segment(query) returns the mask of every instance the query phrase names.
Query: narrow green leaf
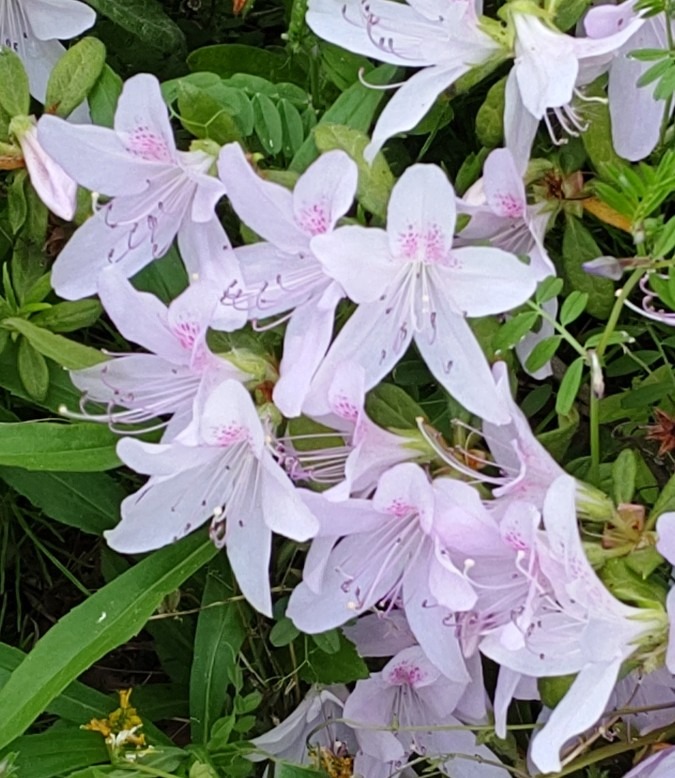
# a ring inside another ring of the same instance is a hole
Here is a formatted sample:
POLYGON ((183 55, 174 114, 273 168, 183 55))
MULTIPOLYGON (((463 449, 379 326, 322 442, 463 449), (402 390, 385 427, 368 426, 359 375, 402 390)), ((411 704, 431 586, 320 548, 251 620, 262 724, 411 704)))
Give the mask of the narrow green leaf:
POLYGON ((366 410, 370 418, 376 423, 382 427, 401 430, 408 429, 415 429, 417 425, 416 418, 421 417, 425 419, 426 415, 421 407, 411 398, 409 394, 398 386, 387 383, 381 383, 366 395, 366 410))
POLYGON ((36 422, 0 423, 0 465, 23 467, 27 470, 93 472, 106 470, 118 467, 120 463, 115 453, 115 449, 118 437, 105 426, 93 423, 59 423, 34 421, 36 422))
POLYGON ((45 400, 49 387, 49 371, 44 357, 24 338, 20 338, 18 349, 18 359, 17 366, 22 383, 30 397, 38 401, 45 400))
POLYGON ((573 290, 568 296, 563 303, 560 310, 559 319, 561 324, 566 327, 577 319, 584 311, 588 302, 589 296, 587 292, 581 292, 577 290, 573 290))
POLYGON ((526 367, 528 371, 535 372, 548 363, 555 354, 562 340, 561 336, 555 335, 544 339, 537 344, 532 351, 526 361, 526 367))
POLYGON ((3 712, 3 723, 0 733, 0 748, 5 747, 24 732, 30 725, 68 685, 100 658, 138 633, 164 598, 218 553, 214 545, 199 532, 175 544, 164 548, 148 557, 98 591, 83 603, 72 610, 41 638, 0 691, 0 708, 3 712))
POLYGON ((633 497, 635 491, 637 472, 637 459, 634 451, 630 449, 623 449, 612 465, 612 473, 613 497, 616 504, 626 503, 630 503, 633 497))
POLYGON ((90 92, 88 100, 93 123, 107 127, 112 127, 114 123, 114 115, 117 107, 117 103, 122 90, 123 83, 121 78, 107 65, 105 65, 97 81, 90 92))
MULTIPOLYGON (((21 778, 52 778, 93 765, 109 763, 109 755, 104 739, 99 733, 83 731, 77 727, 71 726, 40 734, 24 736, 12 743, 11 750, 19 753, 15 764, 21 778)), ((0 758, 4 755, 0 753, 0 758)))
POLYGON ((66 368, 70 370, 80 369, 105 362, 108 358, 97 350, 83 345, 42 328, 25 319, 11 318, 4 321, 4 326, 22 334, 31 344, 40 353, 66 368))
POLYGON ((493 339, 493 346, 495 350, 503 351, 516 345, 533 329, 539 318, 539 313, 535 311, 526 311, 516 315, 507 321, 498 331, 493 339))
POLYGON ((3 46, 0 50, 0 106, 10 117, 27 115, 30 111, 30 98, 28 77, 20 57, 10 49, 3 46))
POLYGON ((497 147, 502 142, 504 131, 504 112, 506 76, 495 83, 489 90, 483 103, 476 114, 476 135, 483 146, 491 149, 497 147))
POLYGON ((571 410, 580 388, 585 361, 583 357, 577 357, 567 369, 560 385, 556 399, 556 412, 562 416, 566 416, 571 410))
POLYGON ((232 576, 224 557, 220 554, 210 566, 204 591, 194 643, 194 655, 190 678, 190 713, 192 742, 207 744, 213 724, 223 713, 228 687, 231 683, 239 651, 246 637, 246 631, 242 621, 239 603, 227 601, 236 593, 230 581, 232 576))
POLYGON ((252 102, 254 117, 254 127, 256 135, 266 153, 273 156, 279 153, 283 146, 283 128, 280 113, 273 101, 266 94, 260 93, 253 97, 252 102))
POLYGON ((563 280, 557 277, 550 276, 540 283, 535 293, 535 299, 537 303, 542 304, 545 302, 558 296, 562 290, 564 284, 563 280))

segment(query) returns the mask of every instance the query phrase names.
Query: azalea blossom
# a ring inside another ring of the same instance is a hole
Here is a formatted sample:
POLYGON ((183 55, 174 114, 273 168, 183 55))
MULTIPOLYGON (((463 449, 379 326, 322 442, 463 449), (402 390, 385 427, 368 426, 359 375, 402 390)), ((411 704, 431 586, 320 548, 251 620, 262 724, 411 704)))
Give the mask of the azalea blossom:
POLYGON ((665 13, 661 13, 645 18, 635 10, 636 0, 628 0, 617 5, 604 5, 590 9, 584 19, 584 28, 590 38, 601 39, 627 28, 634 32, 619 49, 609 68, 608 94, 613 146, 620 156, 631 161, 643 159, 653 151, 659 139, 661 127, 665 117, 666 102, 655 98, 654 93, 658 80, 644 86, 638 86, 639 78, 655 63, 630 58, 630 52, 641 49, 668 49, 665 13), (639 117, 639 121, 629 121, 625 117, 639 117))
POLYGON ((364 156, 370 162, 387 139, 400 132, 412 129, 427 113, 439 95, 470 70, 491 60, 496 65, 504 55, 502 48, 481 29, 473 0, 411 0, 408 4, 387 0, 310 0, 306 19, 309 26, 318 36, 345 49, 393 64, 421 69, 400 86, 380 116, 364 156))
POLYGON ((326 391, 338 364, 349 362, 360 364, 365 370, 365 387, 372 388, 391 370, 414 340, 432 374, 449 393, 470 411, 499 425, 508 422, 509 415, 497 392, 485 357, 465 317, 484 316, 509 310, 525 301, 533 292, 537 281, 531 269, 511 254, 492 247, 452 247, 456 216, 454 189, 440 169, 430 165, 412 165, 394 186, 388 208, 387 230, 354 226, 340 227, 331 234, 314 237, 310 247, 359 307, 338 335, 317 372, 304 411, 318 416, 327 411, 326 391))
POLYGON ((73 220, 76 208, 77 185, 42 147, 39 141, 36 124, 34 117, 15 116, 10 123, 10 133, 18 140, 31 183, 43 203, 55 214, 65 220, 73 220))
POLYGON ((272 531, 301 542, 317 534, 318 523, 272 455, 266 430, 246 389, 237 381, 227 379, 213 386, 203 384, 194 401, 193 419, 185 429, 167 444, 146 443, 134 438, 123 438, 116 446, 119 458, 135 471, 152 476, 141 489, 124 500, 121 508, 122 520, 115 529, 104 533, 109 546, 120 553, 139 553, 156 549, 174 542, 211 518, 211 537, 218 547, 226 546, 230 564, 242 592, 252 606, 271 617, 271 598, 268 569, 271 553, 272 531))
POLYGON ((92 26, 96 19, 96 13, 87 5, 77 0, 4 0, 0 5, 0 45, 11 49, 19 55, 28 75, 31 94, 44 104, 47 83, 52 69, 65 50, 59 40, 66 40, 76 37, 92 26))
MULTIPOLYGON (((95 293, 99 272, 113 264, 129 278, 154 259, 165 255, 176 236, 183 259, 190 274, 199 274, 203 263, 219 262, 230 282, 238 280, 238 272, 228 239, 213 209, 226 190, 221 181, 208 173, 215 163, 214 155, 203 150, 178 152, 157 78, 142 73, 126 81, 118 102, 114 129, 95 126, 74 125, 51 115, 43 115, 38 123, 38 137, 43 149, 79 184, 111 199, 78 229, 57 258, 52 271, 52 283, 57 294, 67 299, 76 299, 95 293)), ((232 326, 241 326, 242 318, 237 314, 232 326)))
MULTIPOLYGON (((203 381, 215 383, 228 377, 242 382, 251 378, 227 360, 212 354, 206 343, 206 334, 218 301, 213 289, 201 281, 190 286, 167 307, 153 295, 137 291, 113 266, 99 275, 98 292, 105 311, 125 338, 146 348, 150 353, 120 354, 101 364, 71 372, 71 380, 83 392, 81 417, 91 421, 102 421, 121 431, 127 431, 130 425, 166 426, 165 441, 185 427, 191 419, 194 400, 203 381), (107 405, 107 411, 100 415, 88 409, 90 403, 107 405), (171 416, 169 421, 158 420, 165 416, 171 416)), ((78 415, 63 409, 71 417, 78 415)))
POLYGON ((357 186, 357 167, 345 152, 336 150, 323 155, 300 176, 292 192, 257 175, 247 161, 240 146, 234 143, 222 148, 217 168, 226 185, 230 201, 243 222, 266 240, 235 250, 243 276, 243 283, 231 285, 223 300, 255 320, 279 316, 288 321, 284 341, 284 353, 279 369, 280 377, 273 391, 274 402, 287 418, 298 416, 315 370, 328 349, 333 329, 335 308, 344 295, 342 287, 327 273, 311 251, 310 242, 315 235, 329 234, 337 222, 351 207, 357 186))

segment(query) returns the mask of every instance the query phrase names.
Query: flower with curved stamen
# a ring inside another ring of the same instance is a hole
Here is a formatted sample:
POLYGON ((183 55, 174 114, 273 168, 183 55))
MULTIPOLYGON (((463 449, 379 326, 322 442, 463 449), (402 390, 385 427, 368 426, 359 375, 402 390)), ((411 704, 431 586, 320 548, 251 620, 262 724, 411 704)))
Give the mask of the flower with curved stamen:
POLYGON ((246 389, 236 381, 228 379, 213 386, 203 383, 195 399, 192 422, 167 444, 145 443, 133 438, 123 438, 116 447, 120 459, 137 472, 152 476, 141 489, 124 500, 121 509, 122 519, 115 529, 106 532, 105 537, 111 548, 122 553, 141 553, 173 543, 210 519, 212 539, 218 547, 226 546, 230 564, 242 592, 253 607, 269 617, 273 613, 268 571, 273 531, 297 541, 309 540, 318 530, 318 523, 274 458, 270 438, 246 389))
POLYGON ((217 166, 235 211, 264 241, 236 249, 244 281, 229 288, 223 301, 243 310, 253 319, 283 316, 276 324, 287 319, 283 358, 279 367, 280 377, 273 391, 274 402, 287 418, 298 416, 316 368, 328 349, 333 329, 335 308, 344 295, 342 287, 328 274, 313 253, 309 243, 314 236, 328 234, 334 229, 336 222, 351 208, 357 185, 357 167, 345 152, 336 150, 324 154, 300 176, 292 193, 279 185, 265 180, 255 173, 238 144, 232 143, 222 149, 217 166))
POLYGON ((19 55, 28 75, 31 94, 44 104, 47 83, 53 67, 65 51, 59 40, 66 40, 76 37, 92 26, 96 20, 96 13, 87 5, 77 0, 3 0, 0 4, 0 45, 11 49, 19 55))
POLYGON ((130 426, 142 425, 141 431, 147 431, 149 421, 152 429, 166 427, 164 441, 174 436, 191 421, 193 401, 203 380, 214 382, 228 378, 243 381, 251 378, 228 361, 211 353, 206 344, 206 335, 214 310, 218 303, 217 292, 201 281, 191 285, 167 307, 151 294, 139 292, 112 267, 100 274, 98 287, 99 295, 104 308, 123 336, 147 349, 149 354, 115 355, 110 361, 70 373, 73 383, 84 392, 81 415, 63 410, 68 416, 107 423, 117 431, 127 433, 130 426), (109 409, 102 415, 87 411, 88 403, 105 404, 109 409), (159 420, 165 416, 172 416, 169 420, 159 420))
POLYGON ((394 366, 414 340, 435 379, 470 411, 501 425, 510 417, 496 390, 486 359, 465 318, 503 312, 524 302, 535 289, 536 280, 532 270, 514 256, 492 247, 452 247, 456 216, 454 190, 441 170, 431 165, 415 165, 407 169, 393 189, 388 208, 387 230, 354 226, 340 227, 331 234, 314 237, 310 245, 329 273, 333 275, 359 307, 340 332, 318 370, 304 409, 309 415, 320 416, 328 411, 327 388, 338 364, 350 361, 361 365, 365 371, 365 388, 374 387, 394 366))
MULTIPOLYGON (((98 274, 112 264, 129 278, 154 259, 165 255, 176 236, 188 272, 209 275, 213 263, 219 264, 226 285, 239 279, 238 269, 227 237, 214 211, 217 202, 225 192, 222 182, 207 173, 215 162, 214 155, 203 150, 178 152, 157 78, 141 73, 126 81, 118 102, 114 129, 95 126, 72 125, 57 117, 45 115, 38 121, 38 139, 49 154, 78 184, 112 198, 78 229, 57 258, 52 271, 52 283, 57 294, 68 299, 76 299, 95 293, 98 274)), ((233 327, 241 326, 246 317, 228 307, 233 327)))

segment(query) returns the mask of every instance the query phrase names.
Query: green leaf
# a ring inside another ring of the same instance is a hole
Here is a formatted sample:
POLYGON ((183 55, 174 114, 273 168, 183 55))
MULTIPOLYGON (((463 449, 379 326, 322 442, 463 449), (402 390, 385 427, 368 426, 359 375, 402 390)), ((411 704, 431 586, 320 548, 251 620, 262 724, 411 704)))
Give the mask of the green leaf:
POLYGON ((311 683, 331 684, 336 683, 348 683, 369 677, 369 671, 364 661, 359 655, 355 646, 340 633, 340 646, 338 651, 328 654, 315 644, 309 646, 306 655, 306 662, 300 667, 299 674, 305 680, 311 683))
POLYGON ((101 41, 92 37, 85 37, 67 50, 52 69, 47 85, 44 111, 65 118, 79 105, 85 100, 101 75, 106 60, 106 49, 101 41))
POLYGON ((41 328, 60 333, 74 331, 95 324, 102 312, 102 308, 99 302, 93 299, 82 299, 84 300, 62 302, 51 306, 47 309, 39 312, 31 317, 31 323, 41 328))
POLYGON ((319 42, 322 61, 322 70, 330 81, 342 92, 358 80, 359 72, 368 73, 373 67, 369 60, 364 56, 350 52, 333 44, 323 41, 319 42))
POLYGON ((276 763, 274 778, 326 778, 326 773, 322 771, 318 771, 313 769, 282 762, 276 763))
POLYGON ((304 141, 305 133, 302 118, 297 108, 286 98, 282 98, 278 104, 278 109, 282 120, 283 132, 283 153, 289 160, 298 151, 304 141))
POLYGON ((228 602, 236 593, 230 581, 232 576, 224 556, 220 554, 210 565, 202 598, 194 645, 194 653, 190 678, 190 713, 192 742, 206 744, 213 724, 223 713, 228 687, 232 681, 232 676, 237 663, 237 656, 246 637, 246 630, 241 616, 239 602, 228 602))
POLYGON ((24 732, 27 728, 71 682, 103 656, 138 633, 164 598, 218 553, 214 545, 199 532, 151 555, 101 589, 67 614, 41 638, 0 691, 0 708, 3 712, 3 724, 0 733, 0 748, 5 747, 24 732))
POLYGON ((252 102, 254 117, 254 127, 256 135, 266 154, 275 155, 281 151, 283 146, 283 127, 279 111, 273 101, 266 94, 260 93, 253 97, 252 102))
POLYGON ((574 290, 568 296, 563 303, 560 310, 559 319, 561 324, 566 327, 577 319, 584 311, 588 302, 588 293, 574 290))
POLYGON ((10 117, 27 115, 30 111, 30 97, 28 77, 20 57, 10 49, 3 47, 0 51, 0 106, 10 117))
POLYGON ((588 123, 588 127, 581 135, 582 143, 593 166, 600 176, 606 177, 608 166, 622 163, 614 148, 611 131, 611 122, 608 103, 605 96, 601 78, 589 86, 586 91, 589 98, 597 97, 597 100, 590 100, 585 104, 584 119, 588 123))
POLYGON ((579 426, 580 417, 578 412, 573 405, 568 415, 558 417, 558 428, 545 432, 537 436, 539 440, 554 458, 557 462, 562 462, 566 452, 579 426))
POLYGON ((603 320, 608 317, 614 303, 614 285, 610 280, 591 275, 585 272, 583 263, 599 257, 602 253, 589 231, 579 219, 568 216, 565 226, 562 251, 563 271, 567 283, 570 288, 588 294, 587 312, 593 316, 603 320))
POLYGON ((311 635, 311 638, 319 649, 328 654, 336 654, 340 649, 341 644, 339 631, 337 629, 333 629, 326 632, 311 635))
POLYGON ((242 134, 240 128, 227 102, 218 99, 205 89, 193 85, 182 80, 177 85, 177 100, 181 124, 192 134, 198 138, 208 138, 220 144, 224 144, 242 139, 242 134))
POLYGON ((271 645, 277 648, 288 645, 301 633, 288 617, 284 616, 275 623, 270 632, 269 639, 271 645))
POLYGON ((535 311, 525 311, 511 318, 498 330, 493 339, 493 348, 498 351, 504 351, 518 344, 535 326, 539 318, 539 313, 535 311))
POLYGON ((65 525, 75 527, 85 532, 97 535, 115 526, 119 519, 121 501, 126 495, 125 490, 112 478, 104 473, 52 472, 29 471, 21 468, 0 467, 0 477, 16 491, 25 497, 48 516, 65 525))
POLYGON ((478 139, 483 146, 491 149, 497 147, 502 143, 504 131, 504 112, 506 76, 495 83, 489 90, 483 103, 476 114, 476 134, 478 139))
POLYGON ((191 71, 208 71, 227 79, 236 74, 251 74, 273 82, 288 81, 296 82, 300 78, 299 84, 304 82, 304 76, 287 54, 278 54, 257 46, 251 46, 240 44, 218 44, 201 48, 191 52, 187 58, 187 64, 191 71))
POLYGON ((556 399, 556 412, 563 417, 569 414, 571 410, 580 388, 585 361, 583 357, 580 356, 572 362, 566 371, 561 382, 556 399))
POLYGON ((535 293, 535 299, 538 304, 542 304, 545 302, 558 296, 562 290, 564 284, 563 280, 557 277, 550 276, 540 283, 535 293))
POLYGON ((106 16, 119 26, 138 37, 141 41, 155 48, 165 52, 173 52, 185 49, 185 37, 180 28, 169 18, 158 0, 87 0, 88 4, 101 14, 106 16))
POLYGON ((417 417, 427 418, 425 412, 404 390, 393 384, 381 383, 367 394, 365 407, 368 415, 375 423, 385 428, 404 430, 405 429, 417 429, 417 417))
POLYGON ((675 511, 675 475, 672 475, 661 491, 650 513, 650 522, 664 513, 672 511, 675 511))
POLYGON ((108 764, 110 758, 104 739, 100 733, 84 731, 74 727, 61 728, 36 735, 30 735, 19 738, 12 744, 11 749, 19 753, 15 765, 19 771, 20 778, 53 778, 83 768, 98 764, 108 764))
POLYGON ((536 344, 526 361, 526 369, 530 372, 535 372, 541 368, 549 362, 555 354, 562 340, 561 336, 555 335, 546 338, 536 344))
POLYGON ((20 378, 22 383, 30 397, 38 401, 45 400, 49 387, 49 371, 44 357, 24 338, 20 338, 18 346, 18 360, 17 365, 20 378))
POLYGON ((574 26, 593 0, 563 0, 563 2, 559 3, 556 12, 554 22, 556 27, 561 31, 566 31, 570 29, 574 26))
MULTIPOLYGON (((335 102, 324 113, 317 127, 323 124, 335 124, 347 126, 363 132, 367 132, 382 101, 385 93, 381 90, 368 88, 360 83, 355 83, 339 96, 335 102)), ((299 173, 303 172, 317 157, 319 153, 313 138, 309 137, 292 160, 289 169, 299 173)), ((392 65, 382 65, 369 73, 368 79, 370 84, 379 85, 390 83, 398 74, 398 69, 392 65)))
POLYGON ((617 505, 623 503, 630 503, 633 497, 635 490, 637 471, 637 460, 634 451, 630 449, 624 449, 620 453, 616 460, 612 463, 612 474, 613 496, 614 501, 617 505))
POLYGON ((576 676, 574 673, 568 675, 537 678, 537 684, 541 699, 544 704, 551 709, 555 708, 565 695, 570 688, 576 676))
POLYGON ((382 220, 386 220, 387 205, 395 180, 383 155, 378 152, 371 165, 364 160, 363 153, 370 140, 365 133, 343 125, 321 124, 315 129, 314 140, 319 151, 324 152, 335 149, 343 149, 358 165, 358 178, 357 199, 365 209, 382 220))
POLYGON ((675 248, 675 217, 671 217, 668 221, 658 233, 658 237, 654 245, 653 254, 654 258, 661 258, 670 254, 675 248))
POLYGON ((16 318, 10 318, 3 322, 4 326, 22 334, 36 350, 69 370, 76 370, 102 363, 106 361, 107 357, 97 350, 68 339, 60 335, 55 334, 24 319, 16 318))
POLYGON ((607 560, 599 572, 600 577, 605 585, 613 595, 623 602, 640 607, 652 608, 665 605, 666 588, 655 580, 646 581, 627 564, 626 558, 613 558, 607 560))
POLYGON ((115 453, 115 449, 118 437, 105 426, 92 423, 74 423, 36 422, 0 423, 0 465, 21 467, 26 469, 39 471, 96 472, 118 467, 120 463, 115 453))
POLYGON ((105 65, 97 81, 89 94, 88 101, 93 123, 97 125, 108 127, 113 127, 116 108, 123 84, 122 80, 109 66, 105 65))

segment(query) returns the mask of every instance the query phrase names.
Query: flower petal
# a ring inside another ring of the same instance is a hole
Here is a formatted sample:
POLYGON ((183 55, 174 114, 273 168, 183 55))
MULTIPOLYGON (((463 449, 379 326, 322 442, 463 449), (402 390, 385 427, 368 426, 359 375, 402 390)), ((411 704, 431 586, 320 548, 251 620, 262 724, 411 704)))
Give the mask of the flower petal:
POLYGON ((540 117, 536 117, 525 107, 518 84, 516 73, 512 68, 507 78, 505 92, 504 125, 504 140, 506 148, 511 152, 517 171, 521 174, 525 173, 529 161, 530 153, 539 123, 540 117))
POLYGON ((299 542, 304 542, 315 536, 319 529, 319 522, 307 505, 301 498, 295 487, 278 463, 274 461, 269 452, 263 452, 261 463, 261 470, 262 508, 266 525, 273 531, 283 536, 299 542))
POLYGON ((93 25, 96 20, 96 13, 84 3, 76 0, 20 0, 20 4, 24 7, 26 14, 29 18, 32 31, 38 39, 45 40, 55 39, 66 40, 76 37, 93 25))
POLYGON ((505 218, 519 218, 525 215, 527 204, 524 183, 516 167, 513 155, 506 149, 496 149, 488 155, 484 165, 484 171, 483 186, 489 207, 498 215, 505 218))

